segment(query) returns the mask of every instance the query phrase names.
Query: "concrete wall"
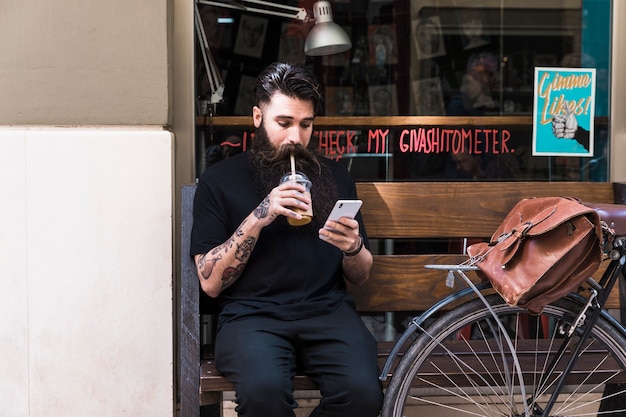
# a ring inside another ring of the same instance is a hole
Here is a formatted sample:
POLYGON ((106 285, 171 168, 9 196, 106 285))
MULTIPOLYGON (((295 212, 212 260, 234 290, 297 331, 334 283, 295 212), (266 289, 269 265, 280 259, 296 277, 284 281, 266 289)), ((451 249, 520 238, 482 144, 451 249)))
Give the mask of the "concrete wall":
POLYGON ((0 222, 0 417, 86 416, 174 416, 173 372, 173 243, 174 135, 165 128, 171 119, 169 37, 171 0, 109 0, 102 2, 40 0, 36 2, 0 1, 0 197, 3 203, 0 222))
POLYGON ((34 1, 0 1, 0 125, 28 124, 47 125, 165 125, 168 121, 168 0, 109 0, 105 1, 57 0, 34 1))

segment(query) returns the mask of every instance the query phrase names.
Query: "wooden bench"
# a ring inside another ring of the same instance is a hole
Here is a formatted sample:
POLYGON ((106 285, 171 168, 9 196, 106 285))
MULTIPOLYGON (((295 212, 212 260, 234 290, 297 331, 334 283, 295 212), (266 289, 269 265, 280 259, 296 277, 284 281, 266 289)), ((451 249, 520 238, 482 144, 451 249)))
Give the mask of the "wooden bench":
MULTIPOLYGON (((359 196, 363 201, 362 213, 375 257, 370 279, 361 287, 348 286, 355 299, 358 310, 363 313, 396 312, 415 312, 424 310, 453 291, 445 285, 445 275, 440 271, 423 268, 427 264, 456 264, 466 259, 460 250, 454 254, 448 253, 448 242, 459 241, 463 238, 488 238, 513 206, 522 198, 546 196, 575 196, 584 201, 626 204, 626 184, 607 183, 553 182, 415 182, 393 183, 366 182, 357 184, 359 196), (415 239, 434 239, 446 250, 425 253, 415 239)), ((192 204, 195 186, 184 186, 182 196, 180 330, 179 344, 180 364, 180 405, 182 417, 195 417, 200 415, 200 405, 222 403, 222 392, 234 390, 232 384, 216 370, 210 352, 201 342, 201 312, 206 312, 207 298, 200 290, 194 263, 189 256, 189 239, 192 222, 192 204)), ((315 390, 313 383, 304 376, 297 376, 294 383, 297 390, 315 390)), ((382 366, 393 342, 379 342, 379 358, 382 366)), ((613 291, 608 308, 619 308, 618 291, 613 291)))

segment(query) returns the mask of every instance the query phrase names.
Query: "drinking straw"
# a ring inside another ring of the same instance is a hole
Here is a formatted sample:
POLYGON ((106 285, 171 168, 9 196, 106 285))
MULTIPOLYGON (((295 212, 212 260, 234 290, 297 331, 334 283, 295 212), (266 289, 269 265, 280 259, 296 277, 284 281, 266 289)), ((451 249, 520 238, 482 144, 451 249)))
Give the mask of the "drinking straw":
POLYGON ((295 179, 296 175, 295 160, 293 153, 291 154, 290 154, 291 172, 292 179, 295 179))

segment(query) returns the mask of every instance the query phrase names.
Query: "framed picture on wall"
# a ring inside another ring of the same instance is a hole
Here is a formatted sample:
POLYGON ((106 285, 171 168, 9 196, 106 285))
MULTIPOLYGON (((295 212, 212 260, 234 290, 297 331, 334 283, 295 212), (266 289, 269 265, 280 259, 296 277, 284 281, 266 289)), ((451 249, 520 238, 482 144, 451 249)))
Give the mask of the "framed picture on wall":
POLYGON ((446 56, 446 51, 444 41, 442 34, 441 25, 439 16, 431 16, 415 19, 412 22, 413 42, 416 50, 418 59, 424 59, 442 56, 446 56))
POLYGON ((256 58, 261 58, 265 42, 265 38, 267 33, 268 19, 261 17, 242 15, 240 19, 235 43, 233 51, 236 54, 256 58))
POLYGON ((421 116, 428 115, 445 115, 443 96, 440 78, 429 78, 427 79, 417 80, 413 81, 412 85, 414 98, 416 109, 416 114, 421 116))
POLYGON ((278 61, 285 62, 300 63, 304 63, 306 58, 304 51, 304 46, 307 34, 308 27, 303 24, 297 23, 283 23, 281 27, 281 32, 278 55, 278 61))
POLYGON ((398 62, 396 32, 395 25, 390 24, 388 25, 370 25, 368 29, 369 49, 370 64, 381 66, 393 64, 397 64, 398 62))
POLYGON ((354 113, 354 89, 350 86, 330 86, 325 88, 325 103, 326 107, 325 111, 327 116, 352 116, 354 113))
MULTIPOLYGON (((218 19, 221 15, 220 12, 220 8, 206 5, 199 5, 199 8, 201 19, 207 40, 212 50, 215 51, 219 49, 223 46, 224 40, 223 36, 225 29, 224 25, 217 24, 218 19)), ((232 44, 227 46, 232 46, 232 44)))
POLYGON ((462 45, 464 50, 468 50, 484 46, 490 43, 490 38, 484 33, 485 23, 485 15, 481 8, 464 8, 457 11, 457 19, 462 35, 462 45))
POLYGON ((369 96, 369 108, 371 116, 393 116, 398 114, 397 97, 397 93, 396 84, 389 85, 369 86, 368 90, 369 96))
POLYGON ((239 84, 239 88, 237 96, 235 103, 234 112, 237 115, 252 115, 252 108, 255 103, 254 91, 254 87, 256 80, 255 76, 246 75, 242 75, 239 84))

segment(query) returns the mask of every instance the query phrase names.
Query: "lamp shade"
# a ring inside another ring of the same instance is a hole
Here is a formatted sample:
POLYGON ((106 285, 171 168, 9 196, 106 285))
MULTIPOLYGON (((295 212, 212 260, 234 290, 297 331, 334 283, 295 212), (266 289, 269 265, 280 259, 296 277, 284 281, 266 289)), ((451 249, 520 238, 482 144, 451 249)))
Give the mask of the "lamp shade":
POLYGON ((343 52, 350 49, 352 46, 350 38, 340 26, 333 22, 331 4, 327 1, 318 1, 313 6, 313 10, 315 21, 315 25, 310 31, 305 42, 305 54, 312 56, 317 56, 328 55, 343 52))

